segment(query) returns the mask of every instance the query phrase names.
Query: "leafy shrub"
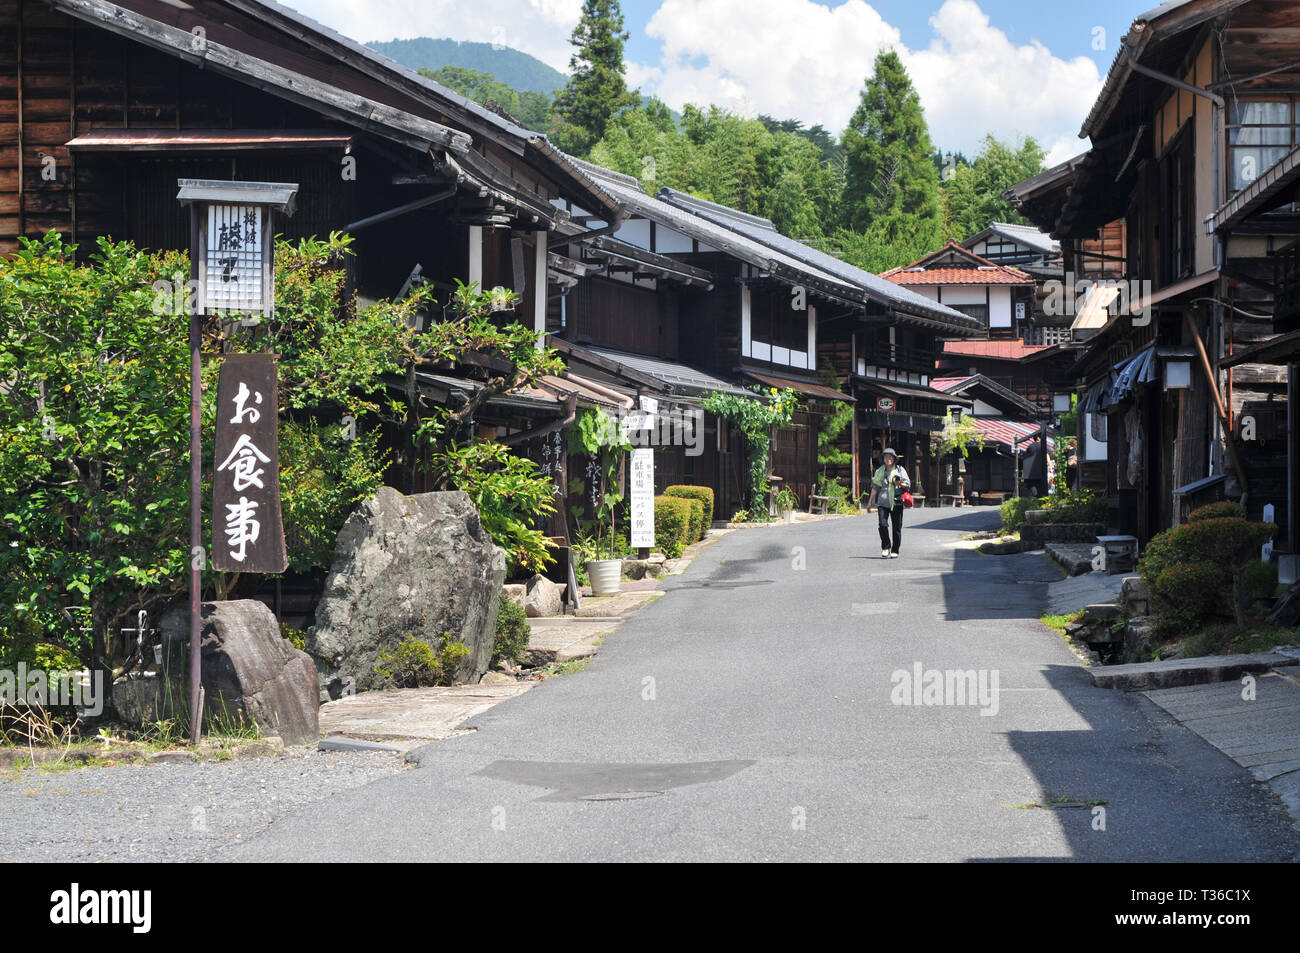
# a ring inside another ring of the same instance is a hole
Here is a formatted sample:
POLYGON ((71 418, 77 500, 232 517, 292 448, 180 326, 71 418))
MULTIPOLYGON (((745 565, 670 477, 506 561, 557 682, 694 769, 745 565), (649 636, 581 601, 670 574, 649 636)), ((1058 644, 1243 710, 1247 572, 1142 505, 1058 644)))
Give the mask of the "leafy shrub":
POLYGON ((280 621, 279 626, 282 637, 287 641, 295 648, 301 651, 306 651, 306 633, 302 630, 291 627, 280 621))
POLYGON ((1157 626, 1164 634, 1187 633, 1212 620, 1231 618, 1231 574, 1222 567, 1202 562, 1174 564, 1163 570, 1151 585, 1152 611, 1157 621, 1157 626))
POLYGON ((1197 522, 1209 519, 1226 518, 1246 519, 1246 511, 1240 504, 1232 501, 1221 501, 1202 506, 1188 514, 1187 522, 1197 522))
POLYGON ((822 474, 818 480, 817 494, 828 498, 827 512, 841 514, 856 514, 859 510, 859 506, 851 499, 850 490, 838 480, 822 474))
POLYGON ((390 687, 403 688, 425 687, 449 684, 461 660, 469 654, 469 647, 454 639, 449 632, 444 634, 437 647, 408 634, 396 648, 382 650, 378 655, 374 673, 390 687))
POLYGON ((778 512, 798 509, 800 505, 798 496, 794 490, 788 486, 784 486, 774 495, 773 504, 778 512))
POLYGON ((1269 598, 1275 594, 1278 583, 1278 568, 1276 563, 1259 561, 1247 565, 1242 574, 1243 594, 1250 598, 1269 598))
POLYGON ((493 664, 503 661, 519 663, 524 660, 529 640, 530 631, 525 610, 512 601, 502 596, 500 599, 492 659, 493 664))
POLYGON ((714 516, 714 493, 711 487, 690 485, 674 485, 666 488, 664 492, 665 496, 699 499, 704 505, 704 512, 703 527, 706 531, 712 524, 714 516))
POLYGON ((505 550, 510 574, 521 568, 531 572, 540 572, 554 560, 549 541, 544 533, 534 528, 537 523, 554 512, 555 484, 532 461, 516 456, 504 445, 494 441, 481 440, 463 447, 454 447, 433 455, 433 466, 446 474, 451 485, 466 492, 478 510, 484 530, 505 550))
POLYGON ((1053 497, 1049 497, 1045 507, 1047 511, 1045 521, 1049 523, 1104 523, 1106 514, 1106 497, 1091 490, 1084 490, 1053 497))
POLYGON ((1157 534, 1147 545, 1136 567, 1150 590, 1157 628, 1166 634, 1195 627, 1223 616, 1231 618, 1237 613, 1234 576, 1239 578, 1253 554, 1277 532, 1275 524, 1254 522, 1232 517, 1207 517, 1157 534))
POLYGON ((690 500, 678 497, 656 496, 654 501, 655 513, 655 538, 658 546, 668 558, 677 558, 688 543, 693 509, 690 500))
POLYGON ((1028 510, 1036 507, 1036 501, 1028 497, 1019 497, 1006 500, 1001 506, 999 511, 1002 525, 1002 530, 1007 533, 1018 532, 1023 526, 1025 522, 1024 514, 1028 510))
POLYGON ((750 522, 750 516, 748 511, 743 509, 734 512, 729 522, 734 523, 745 523, 750 522))

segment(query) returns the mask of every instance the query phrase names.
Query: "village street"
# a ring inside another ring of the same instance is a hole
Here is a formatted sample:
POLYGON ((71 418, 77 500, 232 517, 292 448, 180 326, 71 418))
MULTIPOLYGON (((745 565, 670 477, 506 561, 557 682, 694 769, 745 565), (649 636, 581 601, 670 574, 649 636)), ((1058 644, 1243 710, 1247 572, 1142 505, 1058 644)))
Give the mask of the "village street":
MULTIPOLYGON (((253 861, 502 860, 871 860, 922 861, 1020 859, 1286 861, 1297 857, 1300 839, 1274 801, 1248 774, 1140 696, 1096 689, 1063 641, 1036 621, 1055 569, 1039 556, 989 557, 951 546, 962 531, 992 526, 996 511, 938 509, 911 511, 901 560, 879 559, 874 516, 732 533, 706 549, 666 596, 642 610, 606 641, 588 670, 553 679, 469 722, 477 731, 418 750, 420 767, 316 802, 234 847, 213 844, 212 859, 253 861), (981 715, 978 705, 909 707, 891 704, 892 672, 923 668, 997 671, 1000 691, 996 713, 981 715), (1095 828, 1098 802, 1104 802, 1105 831, 1095 828), (1054 810, 1053 798, 1081 805, 1054 810)), ((171 768, 131 769, 141 778, 171 768)))

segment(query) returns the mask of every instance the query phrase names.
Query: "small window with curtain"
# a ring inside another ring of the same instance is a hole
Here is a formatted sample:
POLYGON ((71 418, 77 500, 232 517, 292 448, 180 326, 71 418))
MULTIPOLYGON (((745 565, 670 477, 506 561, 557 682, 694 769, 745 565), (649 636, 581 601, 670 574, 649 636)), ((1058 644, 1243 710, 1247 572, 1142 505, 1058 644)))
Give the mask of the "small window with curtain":
POLYGON ((1227 132, 1229 157, 1228 168, 1229 190, 1234 193, 1248 186, 1289 152, 1296 142, 1295 103, 1290 99, 1272 101, 1229 102, 1227 132))

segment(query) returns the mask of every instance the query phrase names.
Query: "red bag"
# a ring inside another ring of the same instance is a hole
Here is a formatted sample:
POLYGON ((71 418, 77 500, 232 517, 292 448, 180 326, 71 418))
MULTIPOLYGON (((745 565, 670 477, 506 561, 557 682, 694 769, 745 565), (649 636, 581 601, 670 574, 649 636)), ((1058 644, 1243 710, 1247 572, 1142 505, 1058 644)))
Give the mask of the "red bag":
POLYGON ((910 491, 904 491, 901 498, 904 508, 912 508, 914 504, 914 500, 910 491))

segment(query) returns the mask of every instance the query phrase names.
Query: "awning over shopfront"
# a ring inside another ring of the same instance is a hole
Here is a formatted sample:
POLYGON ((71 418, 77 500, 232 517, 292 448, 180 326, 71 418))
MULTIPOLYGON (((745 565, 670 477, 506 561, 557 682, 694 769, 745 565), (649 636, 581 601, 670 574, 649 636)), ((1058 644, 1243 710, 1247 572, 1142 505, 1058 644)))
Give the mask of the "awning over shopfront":
POLYGON ((815 399, 848 402, 855 402, 853 397, 828 386, 813 382, 781 377, 769 374, 745 370, 744 375, 764 386, 782 389, 790 389, 804 395, 815 399))
POLYGON ((1159 363, 1154 346, 1150 346, 1119 363, 1109 370, 1106 377, 1095 383, 1087 390, 1077 409, 1082 413, 1099 413, 1129 398, 1140 384, 1155 381, 1159 372, 1159 363))

